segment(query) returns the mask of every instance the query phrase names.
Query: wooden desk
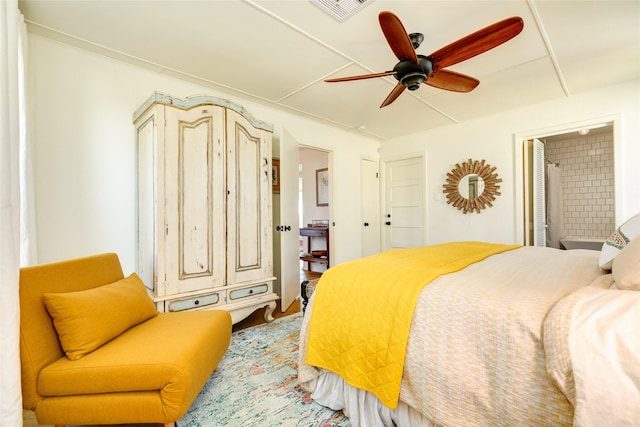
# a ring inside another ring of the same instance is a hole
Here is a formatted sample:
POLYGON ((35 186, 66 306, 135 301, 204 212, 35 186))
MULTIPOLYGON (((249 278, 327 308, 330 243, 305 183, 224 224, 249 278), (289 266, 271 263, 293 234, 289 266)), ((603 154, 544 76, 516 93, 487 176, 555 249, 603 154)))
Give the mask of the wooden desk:
POLYGON ((307 227, 300 228, 300 236, 308 237, 307 248, 307 252, 310 256, 301 256, 300 260, 307 262, 307 269, 310 270, 311 263, 318 263, 326 265, 328 269, 330 264, 329 259, 330 259, 329 244, 329 226, 309 226, 307 227), (314 257, 310 255, 311 251, 311 241, 313 237, 320 238, 324 238, 326 241, 326 248, 327 257, 325 258, 314 257))

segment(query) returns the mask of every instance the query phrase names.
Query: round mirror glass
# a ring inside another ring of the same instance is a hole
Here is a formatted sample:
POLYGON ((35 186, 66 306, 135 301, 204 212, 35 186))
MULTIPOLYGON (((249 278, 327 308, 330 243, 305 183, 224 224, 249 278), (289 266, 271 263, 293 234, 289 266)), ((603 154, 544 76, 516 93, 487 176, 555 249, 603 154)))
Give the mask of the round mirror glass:
POLYGON ((458 191, 460 195, 466 199, 472 200, 478 197, 483 193, 484 189, 484 182, 483 178, 476 174, 468 174, 461 178, 458 184, 458 191))

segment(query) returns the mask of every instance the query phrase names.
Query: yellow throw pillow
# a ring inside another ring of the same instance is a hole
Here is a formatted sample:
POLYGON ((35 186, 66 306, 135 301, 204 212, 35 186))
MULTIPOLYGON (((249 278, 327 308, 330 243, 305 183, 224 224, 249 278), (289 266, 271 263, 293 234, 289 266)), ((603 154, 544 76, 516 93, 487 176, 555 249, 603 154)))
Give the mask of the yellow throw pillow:
POLYGON ((82 291, 62 293, 47 293, 43 295, 45 307, 51 316, 65 354, 71 360, 77 360, 136 325, 157 315, 157 310, 143 283, 135 272, 126 278, 110 284, 82 291))

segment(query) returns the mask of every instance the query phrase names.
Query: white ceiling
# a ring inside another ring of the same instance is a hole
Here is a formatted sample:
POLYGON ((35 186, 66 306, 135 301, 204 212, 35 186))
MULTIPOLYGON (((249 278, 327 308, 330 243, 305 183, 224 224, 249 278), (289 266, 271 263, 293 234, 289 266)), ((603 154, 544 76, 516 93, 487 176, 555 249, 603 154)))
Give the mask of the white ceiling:
POLYGON ((120 0, 20 0, 19 4, 30 31, 151 68, 157 71, 190 79, 202 85, 322 120, 339 127, 383 140, 463 121, 530 104, 573 95, 579 92, 640 77, 640 1, 518 0, 492 1, 370 0, 362 10, 341 23, 307 0, 124 1, 120 0), (510 16, 521 16, 525 24, 523 32, 503 45, 448 69, 480 79, 480 84, 474 91, 464 94, 445 91, 425 85, 415 92, 406 91, 390 106, 380 109, 380 105, 397 82, 391 77, 327 84, 323 79, 391 70, 397 61, 379 27, 377 14, 383 10, 390 10, 400 18, 408 32, 422 32, 426 38, 416 52, 426 55, 479 29, 510 16))

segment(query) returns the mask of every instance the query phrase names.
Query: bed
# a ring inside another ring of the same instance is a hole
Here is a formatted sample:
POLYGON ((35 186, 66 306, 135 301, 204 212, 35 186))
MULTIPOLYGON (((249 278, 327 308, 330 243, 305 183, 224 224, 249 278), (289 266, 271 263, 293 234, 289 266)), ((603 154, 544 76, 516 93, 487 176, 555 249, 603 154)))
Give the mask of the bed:
MULTIPOLYGON (((618 245, 613 252, 614 263, 619 261, 618 275, 602 269, 602 252, 530 247, 508 248, 453 272, 439 275, 422 287, 417 295, 408 332, 397 401, 392 403, 374 390, 355 387, 352 372, 319 368, 307 362, 309 353, 317 354, 317 345, 310 345, 309 333, 325 327, 312 322, 320 308, 343 303, 332 297, 337 287, 351 288, 351 295, 365 295, 369 286, 347 275, 334 274, 332 279, 321 278, 308 304, 300 333, 299 378, 301 385, 310 391, 315 401, 334 410, 343 410, 354 426, 557 426, 638 425, 640 413, 640 292, 632 292, 640 289, 640 237, 631 244, 618 245)), ((380 328, 378 307, 359 307, 368 298, 354 297, 343 311, 356 312, 362 309, 371 329, 380 328)), ((350 322, 338 322, 344 342, 334 344, 342 349, 361 331, 351 329, 350 322)), ((355 268, 381 263, 379 257, 374 262, 368 257, 348 262, 355 268)), ((397 281, 386 279, 393 290, 402 287, 397 281)))

